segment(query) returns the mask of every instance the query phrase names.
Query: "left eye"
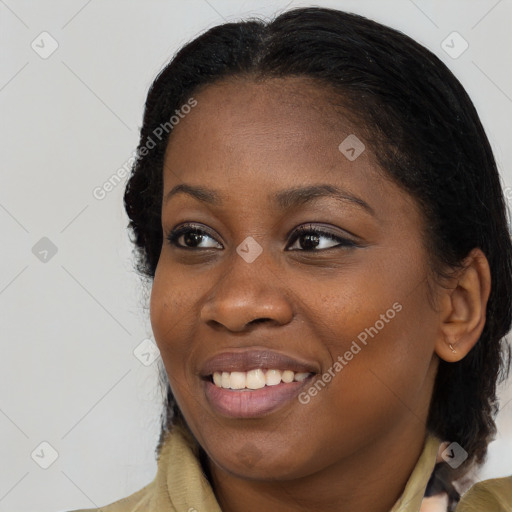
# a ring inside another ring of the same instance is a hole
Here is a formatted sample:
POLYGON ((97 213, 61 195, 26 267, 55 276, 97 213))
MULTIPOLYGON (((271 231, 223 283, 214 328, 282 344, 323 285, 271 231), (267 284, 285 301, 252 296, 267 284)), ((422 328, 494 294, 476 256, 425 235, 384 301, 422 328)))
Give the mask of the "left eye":
POLYGON ((187 249, 191 250, 204 248, 206 249, 215 248, 215 245, 221 245, 206 231, 194 225, 186 224, 171 231, 167 236, 167 240, 174 246, 181 249, 187 249), (210 239, 211 241, 208 246, 198 247, 198 244, 203 243, 205 239, 210 239), (182 237, 184 244, 180 243, 182 237))
MULTIPOLYGON (((292 236, 292 242, 298 242, 299 247, 304 251, 322 250, 337 247, 355 247, 357 244, 352 240, 335 235, 322 229, 311 227, 301 226, 296 230, 292 236), (322 243, 322 239, 329 241, 322 243)), ((293 245, 297 246, 297 243, 296 243, 288 247, 292 250, 297 250, 293 245)))

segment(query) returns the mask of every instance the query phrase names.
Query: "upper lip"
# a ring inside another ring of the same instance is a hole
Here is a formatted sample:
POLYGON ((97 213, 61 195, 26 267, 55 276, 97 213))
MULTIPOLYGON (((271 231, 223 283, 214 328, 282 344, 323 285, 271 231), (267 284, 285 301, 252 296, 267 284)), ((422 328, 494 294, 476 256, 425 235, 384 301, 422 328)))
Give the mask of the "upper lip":
POLYGON ((216 372, 248 371, 254 369, 269 369, 290 370, 295 372, 318 373, 318 365, 302 360, 299 358, 272 350, 266 349, 253 349, 249 350, 237 351, 233 350, 220 353, 207 360, 202 367, 200 372, 202 377, 208 377, 216 372))

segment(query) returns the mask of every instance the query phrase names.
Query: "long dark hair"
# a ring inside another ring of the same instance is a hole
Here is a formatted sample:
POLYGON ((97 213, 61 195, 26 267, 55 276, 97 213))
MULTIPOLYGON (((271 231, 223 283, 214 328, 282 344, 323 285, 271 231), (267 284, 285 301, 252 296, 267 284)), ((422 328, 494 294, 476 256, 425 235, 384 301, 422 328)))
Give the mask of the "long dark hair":
MULTIPOLYGON (((492 289, 487 306, 485 327, 478 342, 465 358, 455 363, 440 361, 427 424, 428 430, 442 439, 458 442, 470 455, 463 467, 484 461, 488 445, 496 430, 494 419, 497 412, 496 384, 506 374, 510 365, 510 352, 504 338, 511 326, 512 268, 512 249, 505 202, 495 161, 489 143, 474 106, 459 81, 435 55, 402 33, 360 16, 324 8, 300 8, 285 12, 269 22, 252 20, 215 26, 183 47, 157 76, 148 93, 137 156, 125 191, 124 200, 135 247, 137 269, 142 276, 153 280, 162 245, 161 214, 163 159, 170 132, 169 119, 203 87, 230 76, 251 79, 298 76, 312 79, 326 90, 326 100, 337 98, 357 122, 373 155, 392 180, 413 196, 422 208, 428 229, 425 235, 433 274, 439 276, 446 269, 456 269, 473 248, 480 247, 489 261, 492 277, 492 289), (156 131, 166 123, 169 130, 156 131), (151 150, 144 151, 152 139, 151 150)), ((165 435, 181 416, 163 370, 166 397, 158 453, 165 435)))

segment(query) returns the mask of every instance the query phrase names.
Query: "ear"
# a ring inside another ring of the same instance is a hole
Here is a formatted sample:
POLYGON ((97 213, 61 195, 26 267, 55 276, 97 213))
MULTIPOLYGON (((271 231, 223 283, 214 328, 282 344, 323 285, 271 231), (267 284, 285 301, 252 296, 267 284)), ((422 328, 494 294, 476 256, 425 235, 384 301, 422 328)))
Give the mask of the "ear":
POLYGON ((483 330, 486 319, 486 309, 491 287, 491 275, 488 261, 481 249, 475 248, 469 254, 463 262, 464 268, 456 273, 450 280, 451 284, 441 291, 440 306, 440 335, 435 345, 435 352, 442 359, 448 362, 455 362, 464 358, 477 342, 483 330))

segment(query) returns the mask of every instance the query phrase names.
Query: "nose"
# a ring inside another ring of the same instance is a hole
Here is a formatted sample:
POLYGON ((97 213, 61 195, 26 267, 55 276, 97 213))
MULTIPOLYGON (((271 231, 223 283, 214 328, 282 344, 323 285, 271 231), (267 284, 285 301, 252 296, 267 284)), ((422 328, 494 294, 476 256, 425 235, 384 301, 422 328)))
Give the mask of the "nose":
POLYGON ((291 294, 286 285, 285 278, 280 276, 276 267, 272 265, 271 258, 265 255, 265 251, 254 261, 250 264, 234 252, 232 261, 226 262, 226 268, 212 289, 207 301, 203 305, 200 313, 202 321, 214 328, 222 327, 230 331, 239 332, 263 322, 277 326, 286 325, 293 317, 293 310, 290 298, 291 294))

